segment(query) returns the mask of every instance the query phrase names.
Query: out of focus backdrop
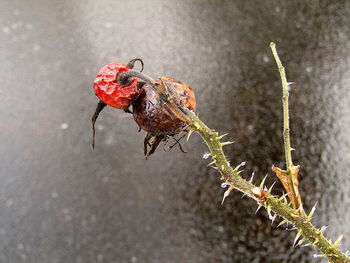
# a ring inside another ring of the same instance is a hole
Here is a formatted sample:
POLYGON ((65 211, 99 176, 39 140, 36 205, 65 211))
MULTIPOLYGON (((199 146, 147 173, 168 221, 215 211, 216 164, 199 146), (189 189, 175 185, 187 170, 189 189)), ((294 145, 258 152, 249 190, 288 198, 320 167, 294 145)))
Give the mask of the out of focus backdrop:
MULTIPOLYGON (((0 113, 0 262, 132 262, 323 262, 312 257, 315 252, 311 247, 291 249, 295 234, 283 227, 276 228, 261 209, 255 216, 256 203, 233 191, 221 206, 223 193, 218 174, 207 167, 208 161, 202 158, 207 148, 195 134, 185 146, 189 153, 184 154, 175 148, 167 154, 161 148, 146 162, 142 149, 144 132, 140 133, 131 116, 111 108, 104 110, 97 122, 96 149, 91 148, 91 117, 98 101, 93 92, 92 83, 99 68, 112 61, 126 62, 138 56, 145 61, 145 72, 152 77, 170 76, 190 84, 196 92, 199 116, 211 127, 228 135, 236 143, 225 148, 233 166, 246 161, 243 177, 248 178, 254 170, 257 184, 267 173, 269 185, 277 180, 270 169, 273 164, 284 168, 281 89, 278 72, 269 48, 269 41, 275 41, 289 80, 297 83, 290 90, 291 137, 295 164, 301 164, 300 188, 307 212, 318 201, 314 223, 318 226, 329 225, 325 235, 334 239, 345 232, 342 250, 350 250, 350 184, 349 179, 350 153, 350 1, 320 1, 316 0, 292 1, 148 1, 80 0, 76 1, 2 0, 0 4, 0 113)), ((281 194, 283 187, 278 181, 273 193, 281 194)))

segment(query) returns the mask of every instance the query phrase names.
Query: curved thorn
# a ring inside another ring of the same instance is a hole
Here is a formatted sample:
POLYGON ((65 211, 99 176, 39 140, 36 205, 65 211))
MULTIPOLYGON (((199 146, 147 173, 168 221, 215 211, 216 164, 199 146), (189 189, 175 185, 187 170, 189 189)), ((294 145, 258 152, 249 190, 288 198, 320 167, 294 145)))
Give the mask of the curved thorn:
POLYGON ((141 72, 142 72, 144 68, 144 64, 142 59, 138 58, 137 58, 130 60, 127 64, 127 66, 131 69, 133 69, 134 66, 136 61, 139 61, 141 63, 141 67, 142 67, 140 71, 141 72))

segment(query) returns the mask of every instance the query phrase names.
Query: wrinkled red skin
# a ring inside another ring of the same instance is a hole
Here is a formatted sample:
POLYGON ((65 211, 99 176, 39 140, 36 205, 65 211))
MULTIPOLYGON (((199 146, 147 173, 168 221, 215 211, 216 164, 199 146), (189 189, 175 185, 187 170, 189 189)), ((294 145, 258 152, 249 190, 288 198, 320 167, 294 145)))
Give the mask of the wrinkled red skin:
POLYGON ((170 136, 176 135, 185 129, 190 120, 187 116, 183 114, 174 102, 173 102, 165 97, 170 95, 163 92, 165 92, 163 84, 172 89, 179 95, 179 99, 178 103, 185 105, 189 109, 194 111, 196 104, 194 93, 190 87, 186 84, 168 77, 161 77, 156 80, 157 85, 144 85, 138 96, 133 103, 133 113, 134 119, 140 128, 150 133, 155 136, 159 135, 170 136))
POLYGON ((96 96, 98 96, 101 101, 110 106, 116 108, 125 110, 129 107, 132 101, 138 92, 138 82, 137 78, 132 78, 128 85, 121 86, 118 81, 116 81, 120 73, 130 70, 128 66, 121 63, 113 62, 103 66, 98 73, 95 79, 94 84, 94 88, 96 96))

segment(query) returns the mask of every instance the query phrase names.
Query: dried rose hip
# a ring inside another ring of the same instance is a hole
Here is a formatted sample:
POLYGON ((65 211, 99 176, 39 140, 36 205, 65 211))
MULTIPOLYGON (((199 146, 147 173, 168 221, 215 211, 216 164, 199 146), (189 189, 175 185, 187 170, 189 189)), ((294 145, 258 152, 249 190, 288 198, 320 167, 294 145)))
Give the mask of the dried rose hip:
MULTIPOLYGON (((133 59, 128 64, 116 63, 111 63, 104 66, 99 72, 95 80, 94 85, 95 93, 101 99, 92 118, 93 130, 93 146, 94 148, 95 129, 94 125, 100 113, 104 107, 108 105, 125 111, 133 114, 134 119, 140 128, 148 132, 144 142, 144 152, 146 157, 152 154, 156 149, 162 140, 167 142, 169 138, 174 136, 187 129, 190 118, 183 113, 179 108, 184 106, 191 110, 195 110, 196 105, 196 101, 194 93, 190 87, 186 84, 169 77, 160 77, 154 80, 141 72, 132 70, 136 61, 140 61, 143 69, 143 62, 139 59, 133 59), (132 105, 132 112, 128 109, 132 105), (152 147, 148 152, 148 146, 152 147)), ((175 139, 176 143, 168 148, 170 149, 178 143, 182 151, 179 141, 175 139)))
POLYGON ((145 137, 144 150, 145 155, 148 156, 154 152, 161 141, 166 141, 169 136, 173 136, 185 130, 190 120, 178 107, 178 104, 182 104, 191 110, 195 110, 196 102, 194 93, 188 85, 184 83, 168 77, 161 77, 156 79, 154 85, 144 85, 137 98, 133 103, 133 115, 136 122, 140 128, 148 132, 147 136, 145 137), (151 146, 149 153, 147 147, 147 146, 151 146))

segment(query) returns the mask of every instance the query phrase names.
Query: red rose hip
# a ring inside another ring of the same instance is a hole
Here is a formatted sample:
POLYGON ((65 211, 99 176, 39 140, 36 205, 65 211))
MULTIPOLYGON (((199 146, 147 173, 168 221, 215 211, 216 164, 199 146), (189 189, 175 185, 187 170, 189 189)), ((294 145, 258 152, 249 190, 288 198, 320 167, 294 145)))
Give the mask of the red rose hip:
POLYGON ((99 98, 102 102, 112 107, 120 109, 128 109, 129 106, 135 95, 138 91, 138 82, 137 78, 131 78, 127 84, 123 85, 117 80, 121 72, 129 71, 131 69, 128 65, 120 63, 113 62, 108 64, 107 64, 101 68, 96 77, 94 83, 94 87, 95 93, 99 98))

